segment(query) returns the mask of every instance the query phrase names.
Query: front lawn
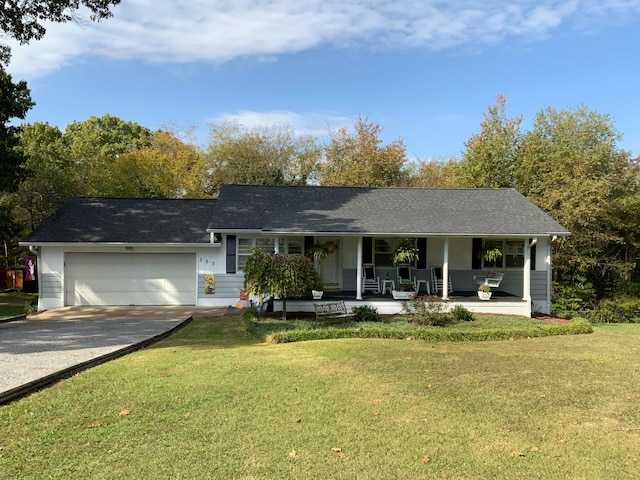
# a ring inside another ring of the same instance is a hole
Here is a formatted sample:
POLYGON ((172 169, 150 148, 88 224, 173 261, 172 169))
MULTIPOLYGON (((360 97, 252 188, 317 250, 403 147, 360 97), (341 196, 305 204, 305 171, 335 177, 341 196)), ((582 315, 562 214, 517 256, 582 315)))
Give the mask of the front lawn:
POLYGON ((275 317, 255 317, 248 310, 245 314, 245 322, 249 332, 270 343, 283 343, 310 340, 345 338, 357 338, 416 339, 438 341, 461 341, 496 340, 526 338, 554 335, 592 333, 592 327, 586 320, 576 319, 569 323, 546 323, 533 318, 493 315, 475 315, 474 320, 449 323, 444 326, 430 327, 412 325, 410 317, 398 316, 378 322, 346 322, 325 324, 316 321, 315 317, 295 318, 296 314, 290 314, 294 319, 283 321, 275 317))
POLYGON ((0 293, 0 319, 10 317, 21 315, 25 313, 25 303, 38 296, 35 294, 16 292, 9 292, 7 293, 0 293))
POLYGON ((0 407, 0 479, 129 479, 134 478, 215 479, 412 479, 416 478, 513 479, 611 479, 640 477, 640 325, 595 326, 593 334, 479 342, 429 342, 409 340, 347 339, 268 345, 246 334, 240 315, 222 317, 197 319, 173 336, 151 347, 89 370, 20 401, 0 407))

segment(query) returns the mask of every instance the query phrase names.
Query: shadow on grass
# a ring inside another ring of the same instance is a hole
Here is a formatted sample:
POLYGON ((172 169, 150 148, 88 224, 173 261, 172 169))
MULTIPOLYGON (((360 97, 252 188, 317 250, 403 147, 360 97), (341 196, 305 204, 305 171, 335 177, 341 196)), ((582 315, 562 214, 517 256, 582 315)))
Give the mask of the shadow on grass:
POLYGON ((156 344, 153 348, 164 348, 187 347, 195 349, 226 349, 250 346, 262 343, 262 341, 247 332, 241 314, 225 314, 221 317, 196 317, 187 325, 171 336, 156 344))

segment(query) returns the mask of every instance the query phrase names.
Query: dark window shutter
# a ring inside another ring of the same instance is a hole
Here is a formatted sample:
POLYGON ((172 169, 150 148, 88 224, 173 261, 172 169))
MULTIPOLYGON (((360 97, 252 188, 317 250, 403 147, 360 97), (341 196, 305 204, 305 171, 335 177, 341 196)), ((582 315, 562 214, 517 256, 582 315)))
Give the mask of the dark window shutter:
POLYGON ((373 237, 363 237, 363 254, 362 258, 364 263, 374 263, 373 254, 373 237))
POLYGON ((482 249, 482 238, 472 238, 472 269, 478 269, 476 270, 482 269, 482 258, 480 257, 480 253, 482 249))
POLYGON ((417 238, 417 247, 419 251, 419 256, 417 264, 418 269, 427 269, 427 239, 423 237, 417 238))
POLYGON ((312 236, 305 236, 304 239, 304 252, 306 256, 306 252, 314 245, 314 237, 312 236))
POLYGON ((537 245, 535 245, 531 247, 530 258, 530 269, 531 271, 535 271, 536 259, 536 249, 537 245))
POLYGON ((236 273, 236 235, 227 235, 226 248, 226 271, 228 274, 232 274, 236 273))

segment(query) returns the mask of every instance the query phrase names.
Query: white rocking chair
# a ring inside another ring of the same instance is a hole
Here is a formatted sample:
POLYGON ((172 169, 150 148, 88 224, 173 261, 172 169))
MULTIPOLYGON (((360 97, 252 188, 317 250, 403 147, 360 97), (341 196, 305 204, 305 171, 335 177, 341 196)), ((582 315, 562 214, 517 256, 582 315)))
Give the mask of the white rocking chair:
POLYGON ((408 264, 397 264, 397 274, 398 286, 404 284, 412 284, 416 288, 416 281, 415 277, 412 277, 411 272, 411 266, 408 264))
MULTIPOLYGON (((434 292, 436 295, 439 291, 443 291, 444 283, 442 276, 442 267, 431 266, 431 283, 433 287, 434 292)), ((449 275, 448 280, 448 293, 453 293, 451 278, 449 275)))
POLYGON ((370 290, 375 294, 380 294, 381 290, 380 277, 376 275, 375 268, 374 264, 363 264, 363 293, 368 290, 370 290))

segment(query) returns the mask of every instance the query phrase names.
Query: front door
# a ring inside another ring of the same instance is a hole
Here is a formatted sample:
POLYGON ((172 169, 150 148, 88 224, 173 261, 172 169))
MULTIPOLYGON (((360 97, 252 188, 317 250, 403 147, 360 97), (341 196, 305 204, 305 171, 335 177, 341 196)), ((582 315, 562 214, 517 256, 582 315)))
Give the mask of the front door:
POLYGON ((320 263, 320 271, 325 291, 340 290, 342 289, 342 267, 340 243, 340 239, 331 237, 320 237, 319 242, 325 244, 328 248, 329 254, 328 258, 320 263))

